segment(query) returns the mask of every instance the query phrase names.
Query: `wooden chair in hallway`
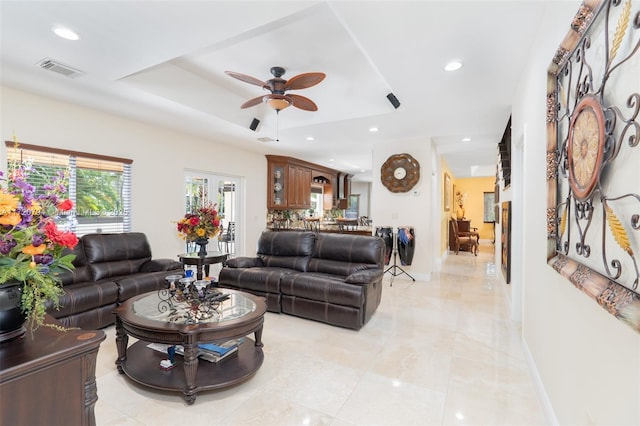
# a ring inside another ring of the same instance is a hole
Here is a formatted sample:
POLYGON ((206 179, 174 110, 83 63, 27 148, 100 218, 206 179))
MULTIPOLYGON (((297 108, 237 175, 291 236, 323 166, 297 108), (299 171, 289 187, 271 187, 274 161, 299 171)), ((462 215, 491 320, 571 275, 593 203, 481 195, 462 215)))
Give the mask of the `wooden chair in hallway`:
POLYGON ((479 243, 478 234, 475 232, 465 232, 459 231, 458 225, 456 219, 450 219, 451 224, 451 228, 453 233, 455 244, 455 251, 457 256, 461 246, 466 245, 470 247, 472 252, 476 257, 478 254, 478 249, 479 243))

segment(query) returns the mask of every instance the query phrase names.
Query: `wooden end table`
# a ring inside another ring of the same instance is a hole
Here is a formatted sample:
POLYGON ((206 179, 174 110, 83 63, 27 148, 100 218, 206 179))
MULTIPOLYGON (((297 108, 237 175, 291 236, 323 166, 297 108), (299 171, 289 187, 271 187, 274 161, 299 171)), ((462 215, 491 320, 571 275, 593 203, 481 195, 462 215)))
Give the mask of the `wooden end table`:
POLYGON ((261 340, 266 303, 264 299, 250 294, 228 289, 218 289, 231 297, 222 303, 218 310, 221 315, 193 324, 187 324, 168 321, 169 311, 161 312, 162 290, 137 296, 126 301, 116 309, 116 344, 118 352, 116 363, 119 371, 140 384, 157 389, 182 392, 189 406, 194 403, 199 391, 219 389, 234 385, 251 378, 261 366, 264 358, 261 340), (197 355, 199 343, 217 343, 244 337, 244 341, 239 347, 237 353, 217 363, 205 361, 200 362, 197 355), (184 346, 184 357, 176 356, 176 366, 169 370, 162 370, 160 363, 168 355, 146 347, 150 342, 184 346), (128 336, 136 337, 139 341, 128 347, 128 336), (245 337, 254 332, 255 341, 245 337))
MULTIPOLYGON (((0 344, 0 425, 42 425, 49 424, 95 426, 94 406, 98 398, 95 374, 97 354, 101 343, 106 337, 104 331, 73 329, 63 331, 41 326, 33 334, 28 330, 24 336, 0 344)), ((61 325, 47 313, 44 323, 61 325)))
POLYGON ((209 269, 210 265, 225 262, 228 257, 228 253, 215 251, 209 251, 206 255, 202 256, 197 253, 185 253, 178 255, 180 261, 183 265, 195 265, 197 269, 196 279, 203 280, 203 269, 207 276, 209 276, 209 269))

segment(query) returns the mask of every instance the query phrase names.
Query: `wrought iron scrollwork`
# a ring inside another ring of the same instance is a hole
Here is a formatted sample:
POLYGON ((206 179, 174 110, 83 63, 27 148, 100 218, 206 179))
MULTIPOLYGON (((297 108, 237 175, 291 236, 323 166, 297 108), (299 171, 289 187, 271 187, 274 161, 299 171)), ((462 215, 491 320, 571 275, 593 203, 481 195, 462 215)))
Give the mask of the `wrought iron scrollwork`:
POLYGON ((167 282, 167 288, 158 290, 159 303, 158 301, 158 311, 162 313, 168 313, 167 321, 184 324, 194 324, 203 321, 211 320, 220 315, 219 309, 224 301, 230 296, 218 290, 214 282, 207 280, 202 280, 196 281, 193 277, 185 278, 179 275, 171 275, 164 278, 167 282))
POLYGON ((547 168, 556 167, 554 172, 547 171, 547 180, 556 182, 557 188, 554 223, 556 229, 549 232, 550 238, 554 238, 556 250, 566 256, 578 258, 585 262, 598 252, 599 266, 588 260, 590 266, 603 273, 611 280, 633 291, 637 291, 640 277, 638 255, 640 248, 640 197, 637 189, 616 185, 620 163, 634 161, 640 167, 638 147, 640 136, 640 82, 638 64, 640 45, 640 10, 632 11, 632 0, 604 0, 597 11, 583 5, 572 22, 572 28, 580 37, 572 50, 562 45, 551 62, 559 69, 555 74, 554 91, 547 95, 547 123, 551 118, 556 134, 557 149, 548 152, 556 154, 555 162, 547 159, 547 168), (588 28, 601 22, 602 31, 596 32, 588 28), (622 79, 623 75, 636 75, 636 80, 622 79))

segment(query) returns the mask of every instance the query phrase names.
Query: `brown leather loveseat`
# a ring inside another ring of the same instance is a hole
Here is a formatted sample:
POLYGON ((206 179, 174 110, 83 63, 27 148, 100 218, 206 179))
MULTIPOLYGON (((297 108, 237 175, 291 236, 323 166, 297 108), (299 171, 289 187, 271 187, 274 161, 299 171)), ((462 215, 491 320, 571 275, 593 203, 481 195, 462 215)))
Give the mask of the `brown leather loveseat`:
POLYGON ((235 289, 266 297, 268 311, 288 314, 357 330, 367 323, 379 305, 381 299, 385 244, 380 237, 355 235, 289 231, 265 231, 259 238, 256 257, 241 257, 229 259, 219 274, 219 286, 235 289))
POLYGON ((59 301, 59 310, 49 306, 48 312, 63 325, 69 327, 79 327, 85 329, 99 329, 114 323, 115 319, 113 312, 120 303, 136 295, 159 289, 166 285, 165 276, 172 274, 180 274, 184 272, 180 262, 168 259, 152 259, 151 249, 145 234, 133 232, 118 234, 89 234, 82 237, 72 253, 76 254, 74 270, 60 274, 64 292, 59 301))

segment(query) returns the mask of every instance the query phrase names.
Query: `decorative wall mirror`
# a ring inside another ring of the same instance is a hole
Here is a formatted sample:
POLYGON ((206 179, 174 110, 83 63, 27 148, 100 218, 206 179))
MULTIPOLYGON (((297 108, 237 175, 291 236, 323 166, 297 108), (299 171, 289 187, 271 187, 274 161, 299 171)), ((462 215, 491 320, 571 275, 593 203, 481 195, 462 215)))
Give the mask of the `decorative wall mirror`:
POLYGON ((559 273, 612 314, 640 332, 639 254, 640 250, 640 127, 640 2, 629 0, 585 0, 571 23, 571 29, 561 44, 548 69, 547 100, 547 162, 548 204, 547 209, 548 263, 559 273))

